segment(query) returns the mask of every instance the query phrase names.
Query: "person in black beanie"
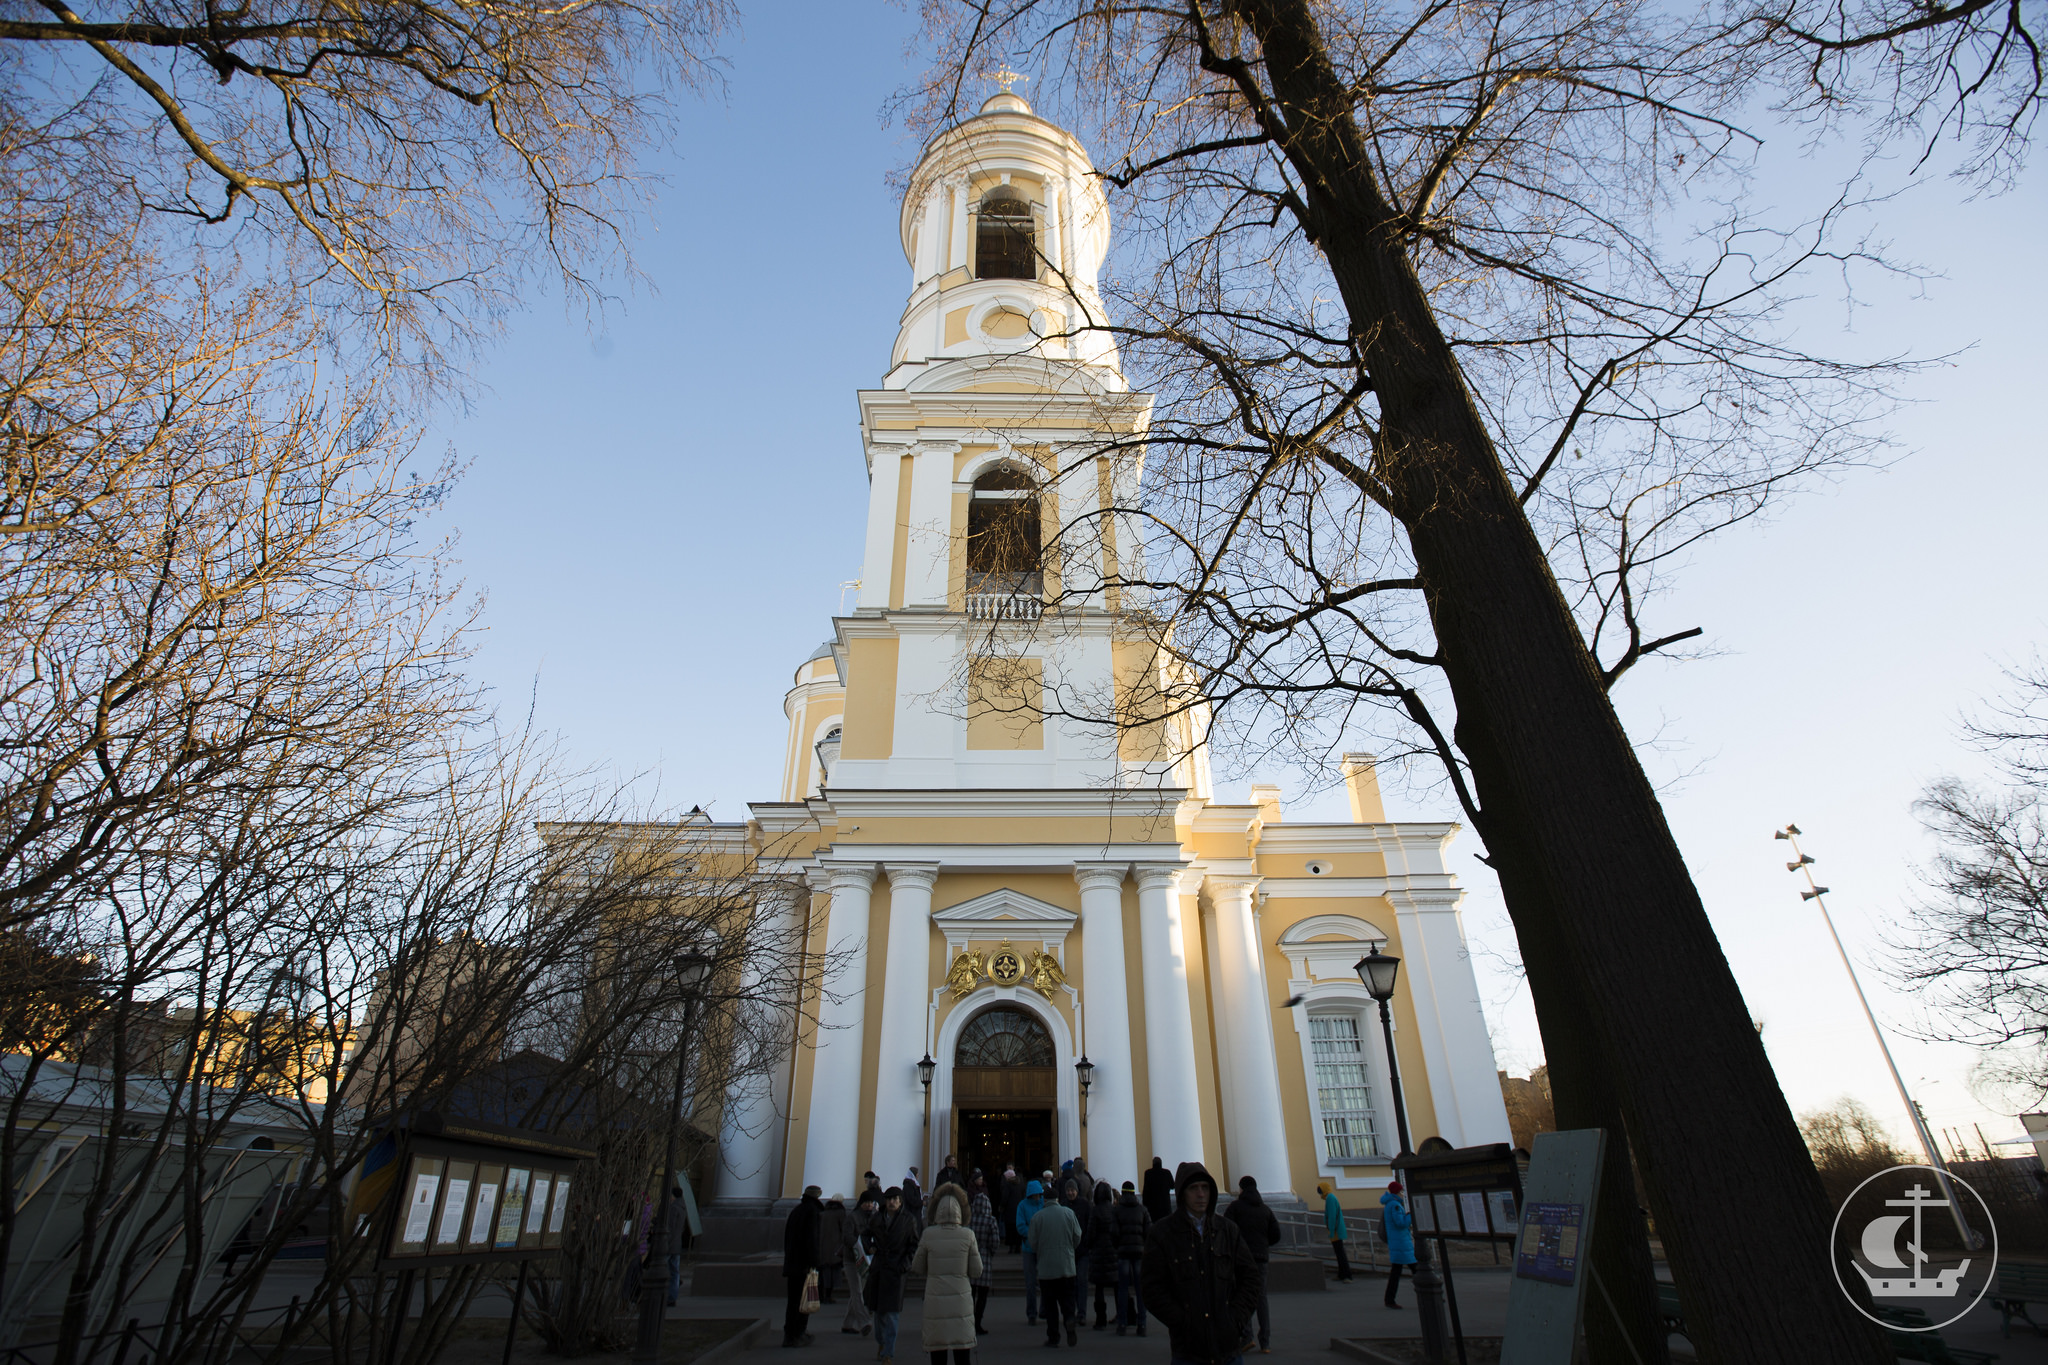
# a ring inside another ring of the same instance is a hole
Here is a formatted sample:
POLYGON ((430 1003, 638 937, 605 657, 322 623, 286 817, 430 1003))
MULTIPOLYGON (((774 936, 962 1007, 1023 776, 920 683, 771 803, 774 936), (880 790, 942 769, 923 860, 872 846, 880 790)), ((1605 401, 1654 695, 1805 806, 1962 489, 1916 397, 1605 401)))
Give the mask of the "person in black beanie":
POLYGON ((1277 1220, 1270 1207, 1265 1204, 1253 1177, 1247 1174, 1239 1180, 1240 1194, 1224 1215, 1237 1229, 1257 1265, 1259 1284, 1256 1313, 1258 1321, 1258 1344, 1262 1354, 1271 1353, 1271 1316, 1266 1287, 1266 1280, 1271 1246, 1280 1240, 1281 1233, 1277 1220))

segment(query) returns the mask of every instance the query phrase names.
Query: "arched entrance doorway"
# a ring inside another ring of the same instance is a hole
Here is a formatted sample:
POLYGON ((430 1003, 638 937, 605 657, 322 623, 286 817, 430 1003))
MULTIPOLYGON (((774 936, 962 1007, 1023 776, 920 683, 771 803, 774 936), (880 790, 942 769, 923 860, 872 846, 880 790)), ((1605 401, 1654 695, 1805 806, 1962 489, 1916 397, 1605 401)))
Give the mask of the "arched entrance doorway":
POLYGON ((954 1147, 964 1171, 985 1171, 995 1192, 1005 1165, 1014 1165, 1023 1180, 1055 1165, 1056 1053, 1054 1041, 1046 1025, 1027 1009, 1007 1003, 994 1005, 968 1021, 960 1033, 953 1060, 954 1147))

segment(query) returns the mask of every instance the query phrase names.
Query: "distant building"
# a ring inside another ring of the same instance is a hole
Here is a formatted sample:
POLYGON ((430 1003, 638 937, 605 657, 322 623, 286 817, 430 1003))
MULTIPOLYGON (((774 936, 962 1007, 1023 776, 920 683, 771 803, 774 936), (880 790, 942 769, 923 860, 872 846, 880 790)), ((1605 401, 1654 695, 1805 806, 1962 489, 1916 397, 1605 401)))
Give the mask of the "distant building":
POLYGON ((1538 1066, 1525 1078, 1510 1077, 1504 1070, 1498 1075, 1515 1146, 1526 1151, 1531 1149, 1534 1134, 1556 1130, 1554 1105, 1546 1066, 1538 1066))

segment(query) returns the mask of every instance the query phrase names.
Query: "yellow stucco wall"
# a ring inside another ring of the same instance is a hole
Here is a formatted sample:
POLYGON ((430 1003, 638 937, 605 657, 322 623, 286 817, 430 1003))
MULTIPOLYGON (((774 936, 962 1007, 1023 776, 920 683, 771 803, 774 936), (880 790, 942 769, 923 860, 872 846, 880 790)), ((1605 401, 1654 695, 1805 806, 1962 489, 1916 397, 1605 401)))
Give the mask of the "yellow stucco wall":
POLYGON ((893 637, 857 638, 849 643, 848 683, 841 753, 844 759, 885 759, 893 752, 893 726, 896 701, 899 640, 893 637))
POLYGON ((907 562, 909 523, 913 476, 914 456, 907 455, 900 458, 892 549, 890 603, 892 609, 901 609, 905 600, 905 579, 907 562))
POLYGON ((1035 658, 982 657, 969 660, 965 747, 969 750, 1042 750, 1044 746, 1043 701, 1043 661, 1035 658))
POLYGON ((1138 908, 1138 889, 1134 880, 1127 879, 1122 890, 1122 919, 1128 1018, 1132 1073, 1131 1080, 1136 1112, 1136 1136, 1140 1171, 1149 1166, 1152 1155, 1163 1155, 1153 1141, 1149 1111, 1149 1083, 1148 1050, 1144 1008, 1142 939, 1138 908))

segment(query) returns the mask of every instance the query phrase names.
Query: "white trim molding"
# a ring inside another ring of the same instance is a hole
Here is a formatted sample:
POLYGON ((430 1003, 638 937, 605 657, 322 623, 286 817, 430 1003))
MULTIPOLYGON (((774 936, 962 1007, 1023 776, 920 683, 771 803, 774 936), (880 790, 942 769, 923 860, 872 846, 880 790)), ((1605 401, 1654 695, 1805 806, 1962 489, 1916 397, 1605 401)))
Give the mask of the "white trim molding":
POLYGON ((1005 887, 931 913, 931 920, 946 938, 948 963, 973 940, 1005 937, 1013 941, 1037 942, 1047 951, 1053 951, 1064 962, 1063 941, 1081 918, 1077 913, 1005 887))

